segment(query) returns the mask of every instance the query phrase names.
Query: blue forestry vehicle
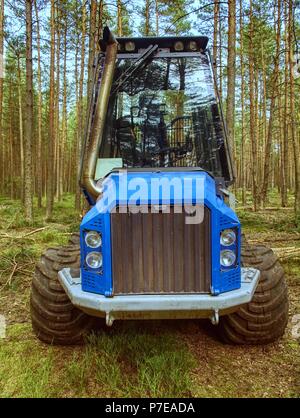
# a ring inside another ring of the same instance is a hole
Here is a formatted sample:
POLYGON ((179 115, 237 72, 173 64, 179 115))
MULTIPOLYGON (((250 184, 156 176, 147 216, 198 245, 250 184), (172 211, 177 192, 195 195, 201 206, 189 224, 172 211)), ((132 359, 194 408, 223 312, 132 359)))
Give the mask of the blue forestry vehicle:
POLYGON ((90 100, 80 168, 80 185, 90 207, 81 224, 80 234, 73 235, 68 246, 47 250, 39 262, 33 279, 31 297, 31 312, 33 329, 40 340, 53 344, 78 344, 93 327, 96 321, 110 327, 115 320, 138 319, 160 319, 209 318, 217 328, 224 342, 240 344, 267 344, 283 335, 288 315, 288 299, 283 270, 273 252, 265 246, 250 246, 241 234, 241 226, 234 209, 234 199, 227 190, 234 180, 233 164, 225 128, 206 37, 126 38, 115 39, 109 29, 105 27, 100 52, 95 61, 93 79, 90 83, 90 100))

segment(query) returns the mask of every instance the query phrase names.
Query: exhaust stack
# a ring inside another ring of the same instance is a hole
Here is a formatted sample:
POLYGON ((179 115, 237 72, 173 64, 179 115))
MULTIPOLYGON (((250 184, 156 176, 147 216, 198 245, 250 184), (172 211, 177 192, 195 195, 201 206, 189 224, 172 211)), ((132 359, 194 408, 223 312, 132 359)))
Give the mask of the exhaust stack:
POLYGON ((96 166, 103 135, 110 93, 113 81, 115 67, 118 47, 118 44, 113 34, 106 26, 103 33, 103 42, 100 44, 106 48, 103 71, 101 77, 101 83, 97 99, 94 117, 91 128, 87 132, 86 142, 83 150, 80 175, 80 184, 88 194, 96 200, 102 191, 97 186, 95 180, 95 174, 96 166))

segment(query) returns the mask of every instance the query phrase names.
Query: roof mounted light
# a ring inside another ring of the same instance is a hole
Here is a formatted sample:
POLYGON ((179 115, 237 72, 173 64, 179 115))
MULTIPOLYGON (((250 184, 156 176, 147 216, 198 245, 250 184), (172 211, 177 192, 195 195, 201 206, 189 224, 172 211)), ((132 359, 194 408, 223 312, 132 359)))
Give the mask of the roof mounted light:
POLYGON ((184 45, 182 41, 176 41, 174 44, 174 50, 178 52, 181 51, 185 50, 184 49, 184 45))
POLYGON ((135 49, 135 43, 131 41, 129 41, 125 43, 125 50, 128 52, 133 52, 135 49))
POLYGON ((198 50, 198 46, 196 41, 190 41, 188 45, 188 49, 191 51, 193 51, 193 52, 198 50))

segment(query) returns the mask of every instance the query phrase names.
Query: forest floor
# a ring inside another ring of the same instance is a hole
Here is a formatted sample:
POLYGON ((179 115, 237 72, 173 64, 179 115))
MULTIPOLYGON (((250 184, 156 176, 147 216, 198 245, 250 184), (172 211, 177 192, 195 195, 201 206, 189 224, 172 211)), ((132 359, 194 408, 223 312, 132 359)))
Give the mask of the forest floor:
POLYGON ((35 224, 27 225, 23 217, 20 205, 16 202, 0 197, 0 314, 6 318, 7 328, 6 338, 0 340, 0 397, 187 397, 300 397, 300 373, 299 326, 297 337, 296 319, 300 324, 300 231, 295 228, 292 208, 279 209, 277 195, 271 193, 269 209, 255 213, 246 208, 237 209, 246 234, 251 243, 265 243, 275 249, 282 261, 288 281, 290 298, 289 324, 284 337, 278 342, 265 346, 253 346, 249 347, 224 345, 218 341, 215 330, 207 321, 160 321, 116 323, 109 332, 98 335, 92 335, 86 345, 81 347, 57 347, 44 345, 32 334, 29 311, 30 284, 35 262, 45 248, 67 243, 70 234, 78 229, 80 219, 71 208, 73 196, 66 196, 62 202, 56 204, 52 222, 45 224, 43 220, 43 212, 36 209, 35 224))

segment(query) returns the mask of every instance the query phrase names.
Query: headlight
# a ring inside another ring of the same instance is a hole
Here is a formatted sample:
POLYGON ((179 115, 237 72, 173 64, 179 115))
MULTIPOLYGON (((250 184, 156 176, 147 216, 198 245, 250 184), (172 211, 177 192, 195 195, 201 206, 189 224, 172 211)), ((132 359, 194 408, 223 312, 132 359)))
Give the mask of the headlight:
POLYGON ((220 254, 220 264, 225 267, 230 267, 234 265, 236 260, 236 256, 234 252, 230 250, 222 250, 220 254))
POLYGON ((89 231, 85 236, 85 242, 88 247, 93 248, 99 248, 102 244, 102 239, 101 235, 98 232, 94 231, 89 231))
POLYGON ((223 231, 222 231, 221 235, 220 240, 221 245, 225 246, 229 246, 234 244, 236 240, 236 233, 231 229, 227 229, 223 231))
POLYGON ((90 268, 95 269, 101 268, 103 263, 103 257, 101 253, 96 252, 92 252, 88 254, 86 258, 86 263, 90 268))

